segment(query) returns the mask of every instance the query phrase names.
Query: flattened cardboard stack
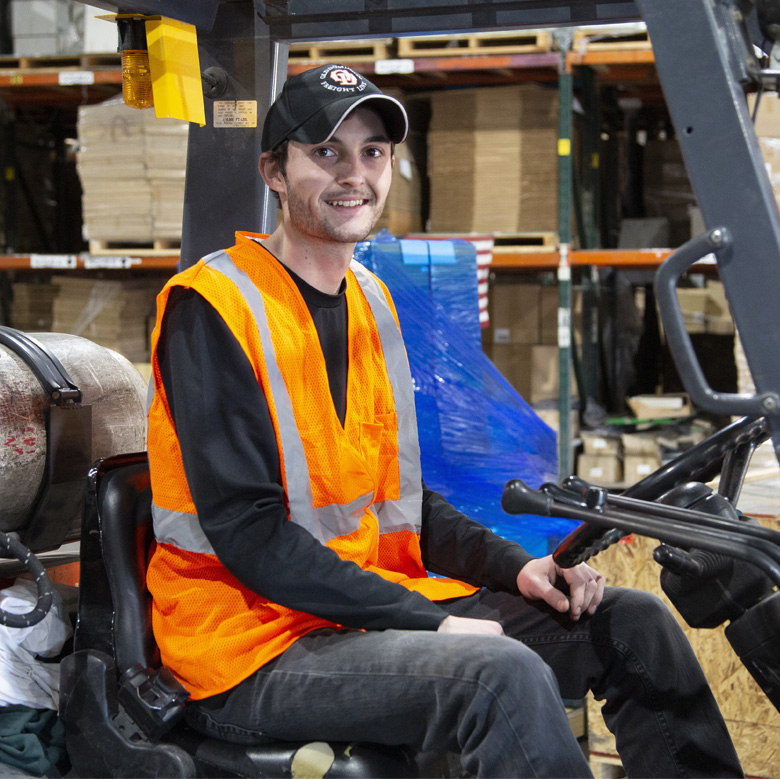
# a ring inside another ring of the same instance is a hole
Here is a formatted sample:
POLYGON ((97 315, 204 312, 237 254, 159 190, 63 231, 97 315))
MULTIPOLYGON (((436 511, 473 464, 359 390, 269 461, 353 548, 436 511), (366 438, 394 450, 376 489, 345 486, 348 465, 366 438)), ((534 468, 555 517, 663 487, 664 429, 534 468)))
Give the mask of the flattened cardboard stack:
POLYGON ((431 96, 432 115, 428 139, 428 154, 431 191, 430 228, 431 232, 508 232, 557 230, 558 134, 558 99, 555 91, 531 84, 527 85, 439 92, 431 96))
POLYGON ((140 111, 113 100, 97 105, 79 107, 78 127, 80 146, 77 158, 77 168, 82 182, 83 226, 83 239, 111 242, 143 243, 159 239, 180 240, 188 127, 188 123, 172 119, 156 118, 153 111, 140 111))
POLYGON ((44 283, 40 284, 15 282, 12 286, 13 296, 11 307, 11 327, 27 332, 44 332, 51 331, 53 318, 53 302, 58 291, 58 287, 53 284, 44 283))
POLYGON ((145 114, 144 135, 146 155, 147 174, 151 189, 152 217, 152 235, 153 239, 172 240, 181 240, 188 131, 188 123, 172 119, 156 119, 148 110, 145 114))
POLYGON ((149 362, 149 337, 147 319, 154 313, 156 296, 161 286, 159 280, 147 279, 116 281, 59 276, 52 279, 60 288, 54 303, 53 331, 73 334, 81 336, 118 352, 134 363, 149 362))
POLYGON ((422 231, 421 204, 421 175, 409 145, 405 143, 397 146, 395 152, 396 159, 393 171, 391 188, 382 215, 374 228, 373 233, 377 233, 384 228, 394 235, 401 235, 422 231))

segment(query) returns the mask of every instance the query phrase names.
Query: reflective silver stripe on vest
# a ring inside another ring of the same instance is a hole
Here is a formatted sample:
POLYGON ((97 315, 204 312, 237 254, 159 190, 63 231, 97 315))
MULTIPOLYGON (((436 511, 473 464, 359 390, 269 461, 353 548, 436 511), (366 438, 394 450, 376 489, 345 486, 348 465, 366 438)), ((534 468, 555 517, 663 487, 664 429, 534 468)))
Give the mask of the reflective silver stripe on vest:
POLYGON ((196 514, 163 509, 153 503, 152 507, 153 525, 155 537, 158 543, 170 544, 182 549, 192 552, 208 554, 215 554, 214 550, 203 531, 196 514))
POLYGON ((287 489, 287 495, 291 519, 308 530, 316 538, 325 541, 329 538, 321 527, 314 508, 310 476, 303 445, 297 426, 289 394, 277 362, 262 295, 248 275, 236 265, 226 252, 208 258, 209 267, 220 272, 234 283, 244 298, 254 317, 258 330, 270 386, 269 390, 276 410, 287 489))
POLYGON ((422 494, 419 444, 412 377, 402 336, 382 288, 376 279, 362 264, 354 260, 349 264, 370 306, 381 342, 387 372, 392 388, 397 419, 400 492, 400 500, 379 502, 372 507, 378 516, 380 533, 409 530, 419 534, 421 526, 421 510, 422 494))
POLYGON ((319 519, 324 541, 328 541, 335 538, 346 535, 358 529, 366 510, 371 504, 373 497, 373 491, 358 498, 347 504, 332 504, 320 507, 315 509, 319 519))

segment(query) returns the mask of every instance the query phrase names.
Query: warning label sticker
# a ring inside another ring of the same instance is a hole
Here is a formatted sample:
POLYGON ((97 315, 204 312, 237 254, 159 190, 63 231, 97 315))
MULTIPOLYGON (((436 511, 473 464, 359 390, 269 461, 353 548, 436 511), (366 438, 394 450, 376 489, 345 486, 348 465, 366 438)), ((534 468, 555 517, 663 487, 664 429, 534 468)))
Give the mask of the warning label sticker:
POLYGON ((216 128, 257 128, 257 101, 246 100, 248 101, 214 101, 213 125, 216 128))

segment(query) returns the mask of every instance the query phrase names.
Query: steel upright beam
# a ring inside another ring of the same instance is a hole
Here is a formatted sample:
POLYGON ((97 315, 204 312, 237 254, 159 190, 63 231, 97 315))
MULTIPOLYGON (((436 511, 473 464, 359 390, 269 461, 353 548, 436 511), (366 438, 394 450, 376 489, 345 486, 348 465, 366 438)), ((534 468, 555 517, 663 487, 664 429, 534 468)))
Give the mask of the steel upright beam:
MULTIPOLYGON (((585 114, 582 141, 581 159, 584 221, 584 235, 580 235, 580 248, 596 249, 600 244, 600 166, 601 120, 600 96, 595 83, 595 73, 589 66, 578 69, 582 87, 582 101, 585 114)), ((582 310, 582 374, 584 385, 580 390, 580 397, 596 399, 598 395, 599 350, 598 311, 597 304, 598 270, 593 266, 583 269, 582 275, 584 283, 582 310)), ((582 416, 586 409, 581 409, 582 416)))
POLYGON ((558 437, 559 477, 562 480, 571 475, 571 428, 570 424, 571 404, 571 352, 572 348, 571 327, 571 268, 568 261, 568 256, 571 245, 572 199, 573 170, 572 161, 572 116, 573 82, 572 75, 566 64, 566 51, 571 46, 570 34, 567 47, 562 45, 566 40, 565 36, 557 35, 562 52, 559 79, 559 127, 558 150, 559 257, 558 278, 559 300, 558 321, 559 375, 559 433, 558 437))
MULTIPOLYGON (((756 77, 757 65, 742 14, 751 10, 752 4, 730 0, 687 0, 673 4, 651 0, 637 0, 654 48, 657 70, 695 194, 708 230, 722 227, 730 237, 730 248, 718 254, 719 269, 760 400, 755 407, 767 415, 776 453, 780 460, 780 419, 776 403, 780 391, 780 328, 777 321, 780 302, 780 215, 746 103, 743 86, 756 77)), ((711 393, 695 399, 700 407, 729 415, 739 403, 739 396, 711 393)))
POLYGON ((288 46, 273 41, 266 26, 248 2, 228 2, 220 5, 214 26, 210 31, 199 35, 199 59, 204 79, 206 126, 190 125, 185 188, 183 230, 180 267, 185 269, 207 253, 233 245, 235 229, 263 232, 275 220, 275 203, 269 198, 258 171, 262 122, 286 75, 288 46))

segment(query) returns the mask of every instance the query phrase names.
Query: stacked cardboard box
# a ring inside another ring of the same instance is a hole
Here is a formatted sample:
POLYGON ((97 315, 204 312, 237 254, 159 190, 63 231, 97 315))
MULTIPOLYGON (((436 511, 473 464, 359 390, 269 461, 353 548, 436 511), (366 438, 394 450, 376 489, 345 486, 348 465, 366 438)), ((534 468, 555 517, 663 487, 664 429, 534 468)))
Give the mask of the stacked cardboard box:
POLYGON ((145 243, 161 238, 175 240, 181 237, 188 124, 178 119, 157 119, 152 111, 140 111, 127 106, 122 102, 113 100, 99 105, 80 106, 78 118, 79 146, 77 166, 82 185, 83 235, 85 239, 112 242, 145 243))
POLYGON ((602 485, 624 485, 629 486, 643 479, 661 467, 661 449, 658 434, 652 432, 618 434, 589 431, 583 431, 580 435, 582 446, 582 451, 577 460, 577 475, 589 482, 602 485))
POLYGON ((118 352, 134 363, 149 362, 149 345, 148 319, 154 311, 156 295, 161 286, 159 281, 152 279, 117 281, 60 276, 53 279, 59 289, 53 308, 53 331, 79 335, 118 352))
POLYGON ((627 433, 621 435, 621 440, 623 455, 623 479, 626 485, 632 485, 648 476, 661 467, 661 450, 658 434, 649 432, 645 433, 627 433))
MULTIPOLYGON (((483 348, 496 366, 528 403, 533 404, 559 398, 559 356, 557 344, 558 310, 558 287, 526 283, 494 281, 490 287, 488 304, 490 327, 483 329, 483 348)), ((581 296, 574 295, 575 323, 581 306, 581 296)))
POLYGON ((558 104, 556 92, 536 85, 515 86, 439 92, 431 96, 431 120, 428 138, 428 165, 431 191, 430 214, 430 230, 436 232, 504 232, 557 230, 557 169, 558 104))
POLYGON ((614 485, 623 482, 623 467, 621 455, 621 444, 619 435, 597 432, 583 431, 580 435, 583 449, 577 460, 577 475, 583 479, 599 485, 614 485))
POLYGON ((53 314, 53 303, 59 288, 53 284, 46 283, 38 284, 17 282, 12 285, 11 322, 12 327, 26 332, 47 332, 52 330, 53 314))
POLYGON ((709 280, 705 288, 677 288, 677 295, 686 329, 690 333, 704 333, 727 334, 734 333, 734 324, 722 282, 709 280))

